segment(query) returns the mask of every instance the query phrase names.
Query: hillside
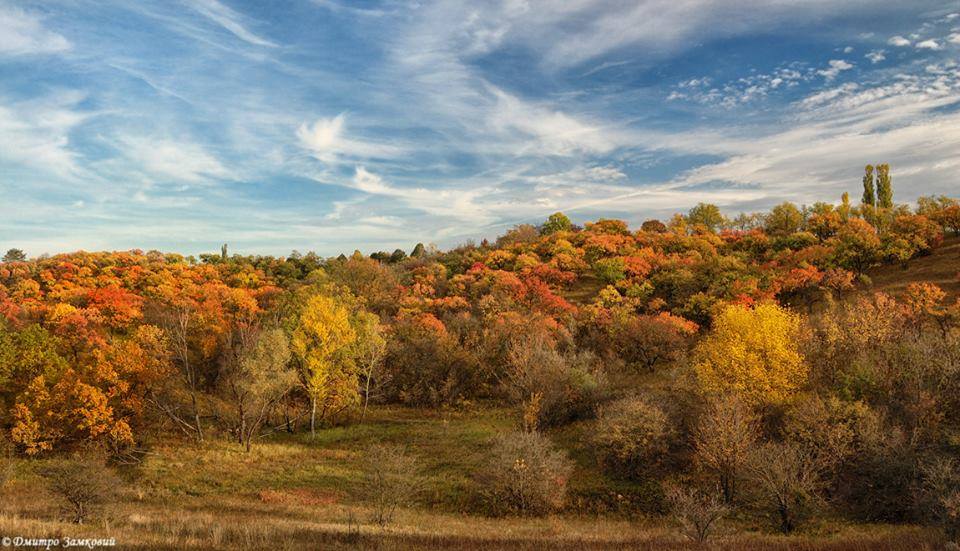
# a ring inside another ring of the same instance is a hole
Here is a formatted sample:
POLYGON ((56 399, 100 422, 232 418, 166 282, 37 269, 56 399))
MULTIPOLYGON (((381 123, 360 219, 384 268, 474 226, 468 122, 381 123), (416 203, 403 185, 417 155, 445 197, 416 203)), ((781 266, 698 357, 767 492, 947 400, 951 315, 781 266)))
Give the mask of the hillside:
POLYGON ((951 237, 944 240, 941 246, 933 250, 931 254, 914 258, 903 268, 892 265, 873 268, 868 273, 873 285, 868 290, 884 292, 901 297, 909 284, 923 282, 936 284, 947 294, 946 302, 951 303, 960 298, 960 237, 951 237))

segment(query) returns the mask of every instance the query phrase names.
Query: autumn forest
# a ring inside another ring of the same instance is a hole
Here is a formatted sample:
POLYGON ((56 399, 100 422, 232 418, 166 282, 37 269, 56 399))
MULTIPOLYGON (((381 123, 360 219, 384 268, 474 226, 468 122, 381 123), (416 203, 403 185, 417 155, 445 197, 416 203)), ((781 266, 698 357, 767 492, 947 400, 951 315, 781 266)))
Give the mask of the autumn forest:
POLYGON ((214 533, 237 545, 265 546, 269 537, 318 538, 330 547, 380 543, 402 548, 499 545, 520 548, 547 537, 560 545, 681 546, 690 540, 769 549, 805 538, 809 545, 900 546, 912 541, 934 546, 960 536, 960 307, 957 278, 960 201, 946 197, 922 197, 914 206, 895 203, 889 166, 866 170, 861 198, 801 206, 785 202, 766 212, 729 216, 711 203, 633 229, 620 220, 600 219, 578 227, 559 211, 538 225, 519 224, 496 239, 443 250, 421 244, 407 250, 324 258, 310 252, 278 257, 230 255, 229 248, 197 258, 161 251, 77 252, 30 258, 14 248, 0 265, 0 410, 5 492, 46 487, 41 502, 8 500, 4 515, 15 515, 18 530, 45 533, 47 522, 126 526, 149 548, 203 547, 214 533), (261 532, 164 532, 160 520, 136 522, 182 499, 227 500, 287 507, 280 517, 327 510, 327 527, 261 526, 261 532), (466 540, 451 524, 451 514, 468 514, 489 523, 511 522, 515 539, 466 540), (523 535, 540 519, 607 519, 609 530, 587 534, 573 521, 553 535, 523 535), (933 260, 954 274, 946 282, 914 277, 917 266, 933 260), (404 531, 425 521, 430 514, 437 533, 404 531))

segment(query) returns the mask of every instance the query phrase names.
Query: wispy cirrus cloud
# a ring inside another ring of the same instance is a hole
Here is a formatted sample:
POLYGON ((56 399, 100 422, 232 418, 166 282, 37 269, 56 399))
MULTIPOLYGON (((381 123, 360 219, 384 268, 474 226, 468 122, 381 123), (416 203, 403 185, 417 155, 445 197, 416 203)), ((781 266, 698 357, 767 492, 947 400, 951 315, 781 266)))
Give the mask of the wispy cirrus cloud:
POLYGON ((0 4, 0 56, 8 55, 53 54, 70 50, 71 44, 65 37, 44 27, 42 18, 39 14, 0 4))

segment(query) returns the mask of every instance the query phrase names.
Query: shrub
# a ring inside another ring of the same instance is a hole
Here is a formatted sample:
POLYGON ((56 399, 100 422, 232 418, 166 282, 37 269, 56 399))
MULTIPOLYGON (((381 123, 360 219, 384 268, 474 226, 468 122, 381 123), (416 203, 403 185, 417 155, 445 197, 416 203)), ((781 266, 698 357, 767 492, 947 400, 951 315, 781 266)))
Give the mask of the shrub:
POLYGON ((939 458, 921 468, 921 484, 917 496, 920 509, 926 519, 941 528, 949 538, 956 539, 960 534, 960 465, 952 458, 939 458))
POLYGON ((619 400, 604 408, 597 423, 595 441, 597 452, 602 465, 627 475, 639 474, 653 463, 658 462, 667 451, 672 433, 672 428, 668 417, 661 409, 641 397, 632 397, 619 400))
POLYGON ((535 432, 516 432, 503 435, 493 441, 487 463, 480 476, 487 502, 492 512, 498 514, 540 515, 559 510, 564 504, 568 480, 574 466, 564 452, 557 449, 547 437, 535 432))
POLYGON ((468 350, 461 346, 437 319, 428 315, 399 320, 393 328, 383 367, 383 379, 380 386, 385 399, 415 406, 436 406, 452 404, 462 399, 474 397, 482 384, 477 358, 468 350))
POLYGON ((397 509, 412 502, 421 485, 422 481, 417 472, 417 466, 414 458, 406 454, 402 446, 379 444, 369 448, 363 456, 364 486, 373 503, 373 521, 383 526, 392 521, 397 509))
POLYGON ((41 471, 47 480, 52 491, 66 502, 66 509, 72 517, 73 522, 80 524, 100 506, 115 494, 120 482, 112 470, 106 465, 103 457, 98 454, 79 454, 69 458, 56 460, 41 471))
POLYGON ((668 485, 665 492, 667 501, 674 516, 680 523, 686 535, 699 543, 705 542, 716 525, 729 511, 718 492, 710 492, 699 489, 677 485, 668 485))
POLYGON ((537 398, 536 426, 542 428, 556 426, 573 420, 593 416, 598 405, 607 396, 607 388, 604 376, 592 354, 586 352, 564 354, 548 344, 541 342, 530 343, 517 341, 511 348, 508 357, 509 364, 504 383, 507 394, 514 403, 527 403, 537 398))

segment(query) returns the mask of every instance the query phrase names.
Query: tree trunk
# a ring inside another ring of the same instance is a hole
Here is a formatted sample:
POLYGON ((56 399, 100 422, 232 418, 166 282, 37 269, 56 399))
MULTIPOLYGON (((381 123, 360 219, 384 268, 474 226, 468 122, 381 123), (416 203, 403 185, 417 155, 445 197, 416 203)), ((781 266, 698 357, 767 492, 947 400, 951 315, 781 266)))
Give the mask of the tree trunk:
POLYGON ((191 391, 191 398, 193 409, 195 424, 196 438, 198 443, 203 443, 203 434, 201 425, 200 414, 196 395, 196 391, 191 391))
POLYGON ((311 437, 315 437, 315 426, 316 412, 317 406, 315 397, 311 397, 311 412, 310 427, 311 437))
POLYGON ((365 418, 366 413, 369 400, 370 385, 370 381, 372 373, 372 370, 367 372, 364 395, 364 402, 361 417, 361 422, 363 422, 365 418))

